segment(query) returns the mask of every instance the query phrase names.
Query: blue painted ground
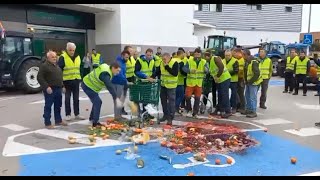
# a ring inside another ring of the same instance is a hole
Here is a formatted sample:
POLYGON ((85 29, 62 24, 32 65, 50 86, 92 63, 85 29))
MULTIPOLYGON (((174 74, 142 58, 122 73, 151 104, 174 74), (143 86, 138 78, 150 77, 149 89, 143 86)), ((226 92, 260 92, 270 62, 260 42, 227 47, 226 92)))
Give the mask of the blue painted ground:
POLYGON ((270 86, 284 86, 284 80, 270 80, 269 83, 270 86))
MULTIPOLYGON (((290 141, 260 131, 249 133, 261 143, 261 145, 250 149, 243 155, 235 154, 230 154, 236 161, 235 165, 224 168, 211 168, 200 165, 179 170, 175 169, 164 160, 158 158, 159 153, 173 156, 173 164, 180 163, 190 163, 187 159, 192 154, 178 155, 174 155, 174 153, 161 147, 158 143, 150 143, 146 145, 139 146, 139 154, 145 162, 145 167, 142 169, 136 169, 136 160, 128 160, 124 159, 124 155, 114 155, 117 149, 125 148, 125 146, 104 147, 89 149, 69 151, 53 153, 23 156, 20 158, 21 168, 19 175, 25 176, 38 175, 81 175, 85 176, 94 175, 160 175, 180 175, 184 176, 191 171, 197 176, 204 175, 210 175, 214 176, 221 175, 252 175, 256 176, 263 175, 299 175, 316 171, 320 171, 320 151, 316 151, 299 145, 290 141), (297 157, 298 162, 295 166, 290 163, 290 157, 297 157)), ((207 158, 213 162, 216 157, 210 156, 207 158)), ((222 162, 226 162, 223 157, 218 157, 222 162)))

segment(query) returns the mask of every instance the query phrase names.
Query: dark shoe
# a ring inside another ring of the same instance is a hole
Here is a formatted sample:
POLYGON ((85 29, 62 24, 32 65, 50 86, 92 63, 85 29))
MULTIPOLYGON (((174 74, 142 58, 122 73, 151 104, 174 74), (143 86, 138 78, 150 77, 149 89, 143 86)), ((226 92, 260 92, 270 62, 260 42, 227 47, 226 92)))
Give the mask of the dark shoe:
POLYGON ((163 117, 159 119, 159 122, 163 122, 168 120, 168 118, 167 117, 163 117))
POLYGON ((45 128, 48 129, 54 129, 56 128, 52 125, 46 125, 45 128))
POLYGON ((237 110, 236 109, 232 109, 232 112, 230 113, 235 114, 237 113, 237 110))
POLYGON ((315 96, 320 96, 319 92, 318 94, 313 95, 315 96))
POLYGON ((260 105, 260 108, 262 109, 266 109, 268 108, 264 105, 260 105))
POLYGON ((303 96, 307 96, 306 92, 305 94, 304 92, 303 96))
POLYGON ((221 116, 221 117, 226 119, 230 117, 231 116, 233 115, 229 112, 230 113, 223 113, 221 116))
POLYGON ((247 113, 250 111, 247 110, 240 109, 240 113, 243 115, 249 114, 247 113))
POLYGON ((56 126, 69 126, 67 125, 69 124, 64 121, 63 121, 59 123, 56 123, 56 126))
POLYGON ((92 127, 99 127, 104 126, 99 122, 95 123, 94 124, 93 122, 92 127))
POLYGON ((193 113, 192 114, 192 118, 197 119, 198 119, 198 115, 193 113))
POLYGON ((121 113, 123 115, 128 115, 128 114, 124 109, 123 107, 121 113))
POLYGON ((283 93, 287 93, 289 92, 285 90, 284 92, 283 90, 283 93))
POLYGON ((320 127, 320 122, 318 122, 314 124, 316 125, 314 126, 320 127))
POLYGON ((250 118, 254 118, 258 116, 257 115, 255 112, 251 112, 247 114, 246 117, 250 118))
POLYGON ((294 95, 298 95, 298 93, 294 92, 296 93, 291 94, 294 95))
POLYGON ((154 119, 155 119, 155 117, 149 114, 147 115, 147 119, 151 120, 154 119))
POLYGON ((293 92, 291 91, 287 92, 290 94, 293 92))

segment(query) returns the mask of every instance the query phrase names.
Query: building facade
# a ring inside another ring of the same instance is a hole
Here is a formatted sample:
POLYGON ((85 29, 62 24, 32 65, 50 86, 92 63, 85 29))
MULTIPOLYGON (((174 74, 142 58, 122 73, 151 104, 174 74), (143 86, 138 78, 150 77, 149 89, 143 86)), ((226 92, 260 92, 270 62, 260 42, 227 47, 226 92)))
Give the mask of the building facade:
POLYGON ((223 32, 226 32, 226 36, 232 36, 237 37, 238 44, 243 45, 256 45, 263 41, 280 41, 284 43, 291 43, 299 41, 299 35, 301 31, 302 15, 302 10, 303 4, 196 4, 195 9, 194 18, 199 20, 201 23, 213 26, 215 28, 200 28, 202 31, 201 36, 211 35, 223 35, 223 32))

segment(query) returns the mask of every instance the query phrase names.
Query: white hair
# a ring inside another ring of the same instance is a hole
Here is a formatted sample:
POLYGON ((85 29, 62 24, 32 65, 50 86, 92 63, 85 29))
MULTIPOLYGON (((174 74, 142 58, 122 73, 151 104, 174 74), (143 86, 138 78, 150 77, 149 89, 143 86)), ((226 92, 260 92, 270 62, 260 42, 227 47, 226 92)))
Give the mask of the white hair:
POLYGON ((76 45, 74 43, 70 42, 68 42, 67 45, 66 49, 68 49, 72 48, 76 49, 76 45))
POLYGON ((46 55, 47 57, 47 58, 51 55, 56 55, 56 52, 55 52, 51 50, 49 50, 46 55))

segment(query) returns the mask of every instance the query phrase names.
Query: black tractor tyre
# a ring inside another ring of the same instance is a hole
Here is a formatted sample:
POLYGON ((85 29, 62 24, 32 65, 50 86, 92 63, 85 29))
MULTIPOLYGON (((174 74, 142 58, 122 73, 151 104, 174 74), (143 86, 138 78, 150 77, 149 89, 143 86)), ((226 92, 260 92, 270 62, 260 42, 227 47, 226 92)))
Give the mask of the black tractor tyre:
POLYGON ((41 65, 41 61, 33 59, 28 59, 30 60, 27 60, 21 64, 16 75, 16 88, 28 94, 32 94, 37 93, 41 91, 41 87, 37 79, 37 77, 39 70, 39 66, 41 65))

